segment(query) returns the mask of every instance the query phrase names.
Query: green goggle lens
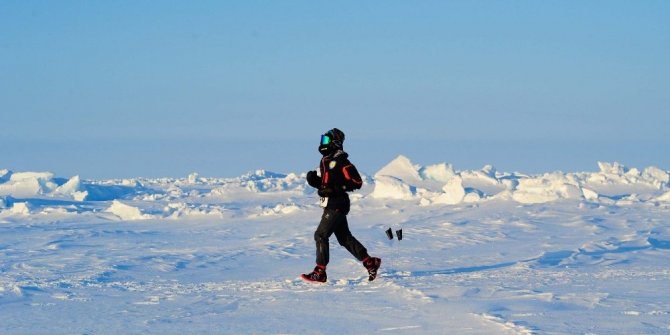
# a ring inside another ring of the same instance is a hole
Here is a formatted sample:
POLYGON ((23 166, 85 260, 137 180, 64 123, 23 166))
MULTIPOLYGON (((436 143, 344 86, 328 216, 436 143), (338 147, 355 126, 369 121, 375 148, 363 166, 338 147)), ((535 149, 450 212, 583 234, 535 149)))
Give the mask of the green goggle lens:
POLYGON ((331 138, 327 135, 321 135, 321 145, 326 145, 330 144, 331 140, 331 138))

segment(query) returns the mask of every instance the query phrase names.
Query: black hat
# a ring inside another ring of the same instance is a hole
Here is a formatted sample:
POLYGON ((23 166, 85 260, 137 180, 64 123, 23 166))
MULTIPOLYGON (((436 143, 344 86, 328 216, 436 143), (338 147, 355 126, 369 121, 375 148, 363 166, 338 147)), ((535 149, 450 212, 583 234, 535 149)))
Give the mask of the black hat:
POLYGON ((343 149, 343 143, 345 136, 343 132, 337 128, 333 128, 322 135, 322 139, 321 144, 319 147, 319 151, 325 156, 334 153, 338 150, 343 149))
POLYGON ((332 141, 337 147, 342 148, 343 143, 345 139, 345 134, 340 130, 336 128, 334 128, 330 130, 324 135, 328 135, 331 139, 332 141))

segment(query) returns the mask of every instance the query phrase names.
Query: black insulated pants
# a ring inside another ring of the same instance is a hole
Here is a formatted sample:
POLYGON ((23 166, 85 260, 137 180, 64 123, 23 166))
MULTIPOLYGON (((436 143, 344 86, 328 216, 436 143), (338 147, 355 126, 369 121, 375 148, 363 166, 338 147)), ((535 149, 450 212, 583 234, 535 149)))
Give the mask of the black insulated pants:
POLYGON ((347 219, 345 214, 336 210, 325 208, 319 225, 314 235, 316 243, 316 264, 326 266, 329 262, 329 237, 334 233, 340 245, 344 247, 359 261, 363 261, 368 255, 366 248, 352 235, 349 229, 347 219))

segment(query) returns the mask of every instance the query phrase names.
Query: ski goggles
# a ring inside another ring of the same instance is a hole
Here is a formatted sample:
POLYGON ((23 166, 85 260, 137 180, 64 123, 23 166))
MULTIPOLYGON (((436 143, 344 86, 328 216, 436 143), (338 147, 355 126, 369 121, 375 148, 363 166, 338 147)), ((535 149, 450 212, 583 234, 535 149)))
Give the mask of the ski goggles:
POLYGON ((331 138, 327 135, 321 135, 321 145, 327 145, 331 143, 331 138))

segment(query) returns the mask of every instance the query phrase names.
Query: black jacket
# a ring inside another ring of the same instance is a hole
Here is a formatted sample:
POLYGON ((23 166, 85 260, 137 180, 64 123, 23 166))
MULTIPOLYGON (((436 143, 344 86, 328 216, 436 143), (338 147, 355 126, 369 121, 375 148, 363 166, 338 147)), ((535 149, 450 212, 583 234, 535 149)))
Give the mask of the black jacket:
POLYGON ((315 171, 308 172, 307 179, 310 186, 317 188, 320 196, 329 198, 326 208, 340 211, 347 214, 350 208, 350 201, 347 192, 353 191, 361 188, 363 183, 360 175, 356 168, 348 159, 348 154, 340 150, 332 155, 324 156, 321 161, 320 166, 321 178, 317 177, 315 171))

